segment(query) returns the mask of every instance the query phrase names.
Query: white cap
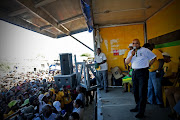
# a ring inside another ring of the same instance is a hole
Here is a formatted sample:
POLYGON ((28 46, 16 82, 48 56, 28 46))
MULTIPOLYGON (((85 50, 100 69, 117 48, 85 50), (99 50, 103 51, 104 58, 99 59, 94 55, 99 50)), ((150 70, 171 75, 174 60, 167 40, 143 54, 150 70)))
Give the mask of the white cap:
POLYGON ((133 47, 133 44, 131 42, 128 47, 133 47))
POLYGON ((42 102, 42 98, 43 99, 45 95, 44 94, 40 94, 38 98, 40 102, 41 100, 42 102))
POLYGON ((62 111, 61 110, 61 106, 60 108, 61 104, 59 101, 55 101, 54 103, 53 101, 53 106, 55 107, 58 112, 62 111))
POLYGON ((165 56, 169 56, 170 58, 170 54, 166 53, 168 52, 163 52, 162 55, 165 56))

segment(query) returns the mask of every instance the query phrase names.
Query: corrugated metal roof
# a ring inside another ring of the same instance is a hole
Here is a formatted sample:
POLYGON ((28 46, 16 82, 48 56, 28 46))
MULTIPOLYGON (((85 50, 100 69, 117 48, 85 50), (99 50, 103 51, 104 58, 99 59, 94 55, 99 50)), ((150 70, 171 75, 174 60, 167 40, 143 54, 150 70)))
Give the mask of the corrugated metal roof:
MULTIPOLYGON (((85 15, 82 11, 81 4, 81 0, 1 0, 0 9, 0 19, 36 32, 52 37, 57 38, 62 37, 68 34, 72 35, 83 31, 88 30, 88 25, 87 19, 85 15)), ((97 25, 101 26, 117 24, 125 24, 132 23, 143 22, 150 17, 155 13, 161 8, 173 0, 83 0, 90 5, 91 9, 92 18, 90 24, 93 23, 94 26, 97 25)))

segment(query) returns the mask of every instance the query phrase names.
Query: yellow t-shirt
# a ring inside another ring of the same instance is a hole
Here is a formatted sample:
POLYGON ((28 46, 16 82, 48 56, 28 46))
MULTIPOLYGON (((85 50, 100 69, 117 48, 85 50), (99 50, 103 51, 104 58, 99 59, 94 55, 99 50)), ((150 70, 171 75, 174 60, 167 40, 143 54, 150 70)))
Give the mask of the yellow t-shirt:
POLYGON ((64 92, 62 90, 60 93, 61 98, 62 96, 62 103, 64 104, 68 104, 72 101, 69 89, 68 91, 68 97, 64 97, 64 92))
POLYGON ((61 94, 60 90, 56 95, 56 96, 55 100, 58 101, 62 100, 61 94))
POLYGON ((128 52, 131 50, 126 50, 123 56, 123 58, 127 58, 128 54, 128 52))
POLYGON ((155 49, 152 50, 152 51, 156 56, 156 58, 154 62, 151 66, 149 70, 151 72, 152 72, 158 69, 159 67, 159 61, 157 60, 162 59, 164 59, 162 54, 159 50, 155 49))
POLYGON ((164 66, 163 66, 165 74, 164 73, 164 77, 168 77, 172 75, 172 73, 177 73, 178 71, 178 64, 172 61, 168 62, 170 63, 164 63, 164 66))

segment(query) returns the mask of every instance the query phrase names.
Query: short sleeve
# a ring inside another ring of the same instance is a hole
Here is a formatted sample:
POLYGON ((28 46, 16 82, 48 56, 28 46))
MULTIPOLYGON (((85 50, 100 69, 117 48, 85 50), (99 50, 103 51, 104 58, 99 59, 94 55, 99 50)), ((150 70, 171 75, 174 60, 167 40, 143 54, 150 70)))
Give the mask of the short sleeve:
POLYGON ((124 56, 123 54, 123 58, 127 58, 128 54, 128 52, 130 51, 126 50, 124 56))
POLYGON ((130 51, 129 51, 125 60, 126 61, 131 55, 132 50, 130 51))
POLYGON ((104 60, 108 60, 107 59, 104 53, 103 54, 102 59, 104 60))
POLYGON ((151 60, 155 58, 156 56, 153 52, 146 48, 145 47, 146 53, 148 60, 151 60))
POLYGON ((157 60, 162 59, 164 59, 162 54, 159 50, 155 49, 153 51, 155 52, 153 52, 156 56, 157 60))

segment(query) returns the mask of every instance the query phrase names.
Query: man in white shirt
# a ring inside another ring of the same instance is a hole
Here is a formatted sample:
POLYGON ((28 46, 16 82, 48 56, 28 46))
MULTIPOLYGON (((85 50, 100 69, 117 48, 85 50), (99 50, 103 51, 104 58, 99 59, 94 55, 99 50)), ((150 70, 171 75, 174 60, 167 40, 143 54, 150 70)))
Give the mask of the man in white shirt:
POLYGON ((97 70, 97 75, 100 81, 100 88, 101 86, 100 90, 104 89, 106 93, 107 91, 108 93, 108 85, 107 81, 108 83, 107 78, 108 72, 107 59, 104 53, 102 53, 100 48, 98 48, 97 51, 97 55, 95 57, 95 63, 96 61, 99 66, 100 66, 100 70, 97 70))
POLYGON ((126 59, 126 64, 129 64, 131 61, 132 69, 133 69, 132 76, 133 86, 134 96, 136 104, 136 106, 135 108, 130 110, 130 112, 138 112, 138 114, 134 117, 138 118, 142 118, 144 117, 145 107, 146 109, 147 91, 148 81, 149 77, 149 73, 148 69, 153 63, 155 61, 156 55, 149 50, 149 49, 142 47, 140 47, 140 43, 138 39, 134 39, 133 42, 133 50, 129 51, 128 55, 126 59))
POLYGON ((79 99, 83 102, 83 107, 85 104, 85 98, 83 93, 82 92, 82 88, 79 86, 76 87, 76 92, 78 93, 78 97, 77 95, 76 100, 79 99))

